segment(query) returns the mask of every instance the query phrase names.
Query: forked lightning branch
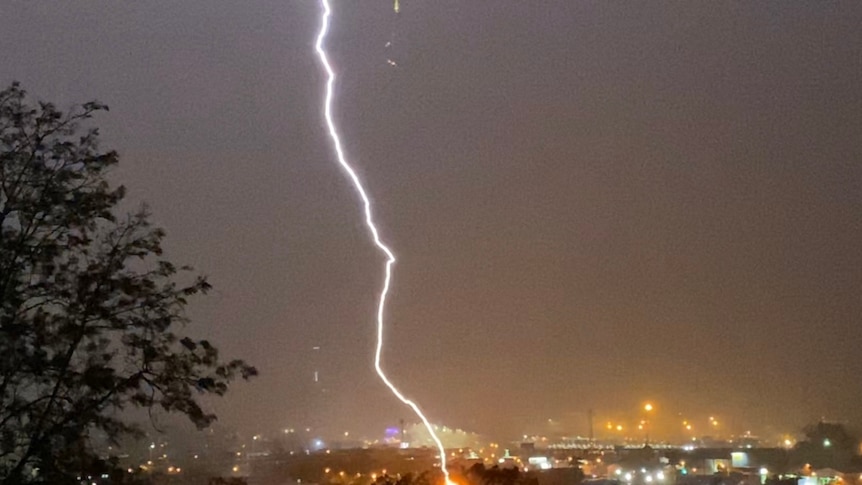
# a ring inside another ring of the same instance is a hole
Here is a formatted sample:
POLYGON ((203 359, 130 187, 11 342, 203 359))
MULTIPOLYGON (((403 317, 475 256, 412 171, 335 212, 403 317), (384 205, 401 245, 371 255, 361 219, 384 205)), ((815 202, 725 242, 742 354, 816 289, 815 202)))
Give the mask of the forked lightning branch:
POLYGON ((388 378, 382 368, 381 361, 384 338, 384 326, 386 303, 392 276, 392 268, 396 260, 393 251, 381 240, 378 229, 374 221, 371 201, 360 179, 348 161, 343 149, 340 136, 332 115, 333 93, 336 77, 335 71, 329 61, 324 44, 329 29, 332 10, 328 0, 321 0, 322 14, 321 27, 315 43, 315 50, 327 75, 324 100, 323 113, 328 131, 338 163, 351 181, 363 204, 365 222, 375 246, 385 255, 385 276, 378 303, 376 319, 377 338, 374 359, 375 370, 384 383, 398 399, 411 408, 421 420, 438 448, 441 468, 447 484, 452 484, 446 465, 446 456, 442 443, 436 434, 431 424, 417 404, 404 396, 401 392, 388 378))

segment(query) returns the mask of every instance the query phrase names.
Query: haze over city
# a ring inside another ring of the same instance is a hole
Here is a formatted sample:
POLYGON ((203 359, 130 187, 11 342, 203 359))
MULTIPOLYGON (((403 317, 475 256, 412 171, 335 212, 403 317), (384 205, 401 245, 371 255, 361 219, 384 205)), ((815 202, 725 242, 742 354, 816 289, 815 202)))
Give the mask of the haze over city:
MULTIPOLYGON (((475 2, 402 0, 396 15, 390 2, 336 2, 327 48, 339 76, 334 109, 348 156, 369 190, 381 232, 396 254, 382 365, 404 393, 418 401, 433 423, 501 439, 547 434, 588 435, 591 411, 596 435, 613 435, 618 426, 633 431, 647 415, 654 440, 686 439, 690 420, 697 434, 783 436, 819 419, 861 424, 862 309, 862 2, 475 2)), ((376 437, 416 417, 387 391, 373 370, 374 320, 384 261, 369 240, 356 194, 335 162, 322 117, 324 74, 313 52, 321 8, 313 1, 152 3, 31 2, 0 5, 0 83, 17 81, 34 97, 65 107, 97 98, 112 108, 96 118, 104 145, 118 151, 122 161, 111 177, 129 188, 128 207, 147 201, 157 224, 167 229, 166 253, 208 275, 215 290, 190 302, 188 333, 212 339, 227 357, 242 357, 257 367, 261 376, 206 404, 223 426, 250 435, 291 428, 313 428, 328 436, 376 437)))

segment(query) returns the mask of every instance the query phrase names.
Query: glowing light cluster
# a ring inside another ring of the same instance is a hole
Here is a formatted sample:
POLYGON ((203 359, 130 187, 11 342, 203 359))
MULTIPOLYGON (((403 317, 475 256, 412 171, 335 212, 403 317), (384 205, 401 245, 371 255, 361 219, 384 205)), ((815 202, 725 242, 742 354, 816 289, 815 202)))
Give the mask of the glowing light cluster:
POLYGON ((332 106, 333 92, 336 76, 323 46, 329 29, 331 8, 328 0, 321 0, 322 12, 321 27, 315 45, 316 52, 323 67, 327 74, 324 103, 324 116, 328 130, 339 164, 351 181, 363 204, 366 224, 376 247, 386 256, 384 282, 379 298, 376 320, 377 324, 377 340, 374 361, 375 370, 383 382, 399 400, 412 409, 421 420, 438 448, 441 462, 441 468, 447 484, 455 485, 450 479, 446 464, 446 455, 441 441, 434 431, 433 427, 416 403, 406 398, 384 373, 381 364, 383 341, 385 306, 390 286, 392 274, 392 267, 396 260, 393 252, 381 239, 373 217, 371 202, 357 174, 347 160, 342 146, 340 136, 332 115, 332 106))

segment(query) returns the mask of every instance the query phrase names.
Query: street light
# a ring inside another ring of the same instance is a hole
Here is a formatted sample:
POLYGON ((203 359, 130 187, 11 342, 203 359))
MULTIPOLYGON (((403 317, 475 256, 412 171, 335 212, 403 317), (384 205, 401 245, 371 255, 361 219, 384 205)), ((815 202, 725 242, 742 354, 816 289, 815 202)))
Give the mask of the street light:
MULTIPOLYGON (((649 444, 649 424, 648 419, 642 421, 642 428, 645 432, 645 446, 649 444)), ((649 413, 650 413, 654 410, 654 406, 648 402, 642 407, 647 414, 647 418, 649 417, 649 413)))

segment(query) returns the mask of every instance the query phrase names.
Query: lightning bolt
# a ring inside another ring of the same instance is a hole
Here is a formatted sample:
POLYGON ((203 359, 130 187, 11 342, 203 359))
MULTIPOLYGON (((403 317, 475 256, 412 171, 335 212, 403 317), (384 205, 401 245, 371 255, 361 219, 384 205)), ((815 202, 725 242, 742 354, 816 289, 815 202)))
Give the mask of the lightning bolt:
POLYGON ((398 399, 413 410, 423 423, 436 445, 440 454, 441 468, 447 485, 456 485, 451 481, 446 465, 446 455, 443 445, 426 416, 415 402, 405 397, 386 375, 381 365, 383 344, 385 306, 391 282, 392 267, 396 261, 394 253, 381 239, 373 217, 371 202, 358 175, 346 159, 338 130, 332 116, 333 87, 336 79, 336 74, 329 61, 323 45, 328 32, 331 13, 330 0, 321 0, 322 14, 321 27, 315 43, 315 49, 321 64, 327 74, 324 103, 324 117, 339 165, 351 180, 355 190, 361 199, 364 207, 365 222, 375 245, 386 257, 384 283, 380 293, 376 319, 377 327, 377 339, 374 357, 374 366, 379 377, 398 399))

